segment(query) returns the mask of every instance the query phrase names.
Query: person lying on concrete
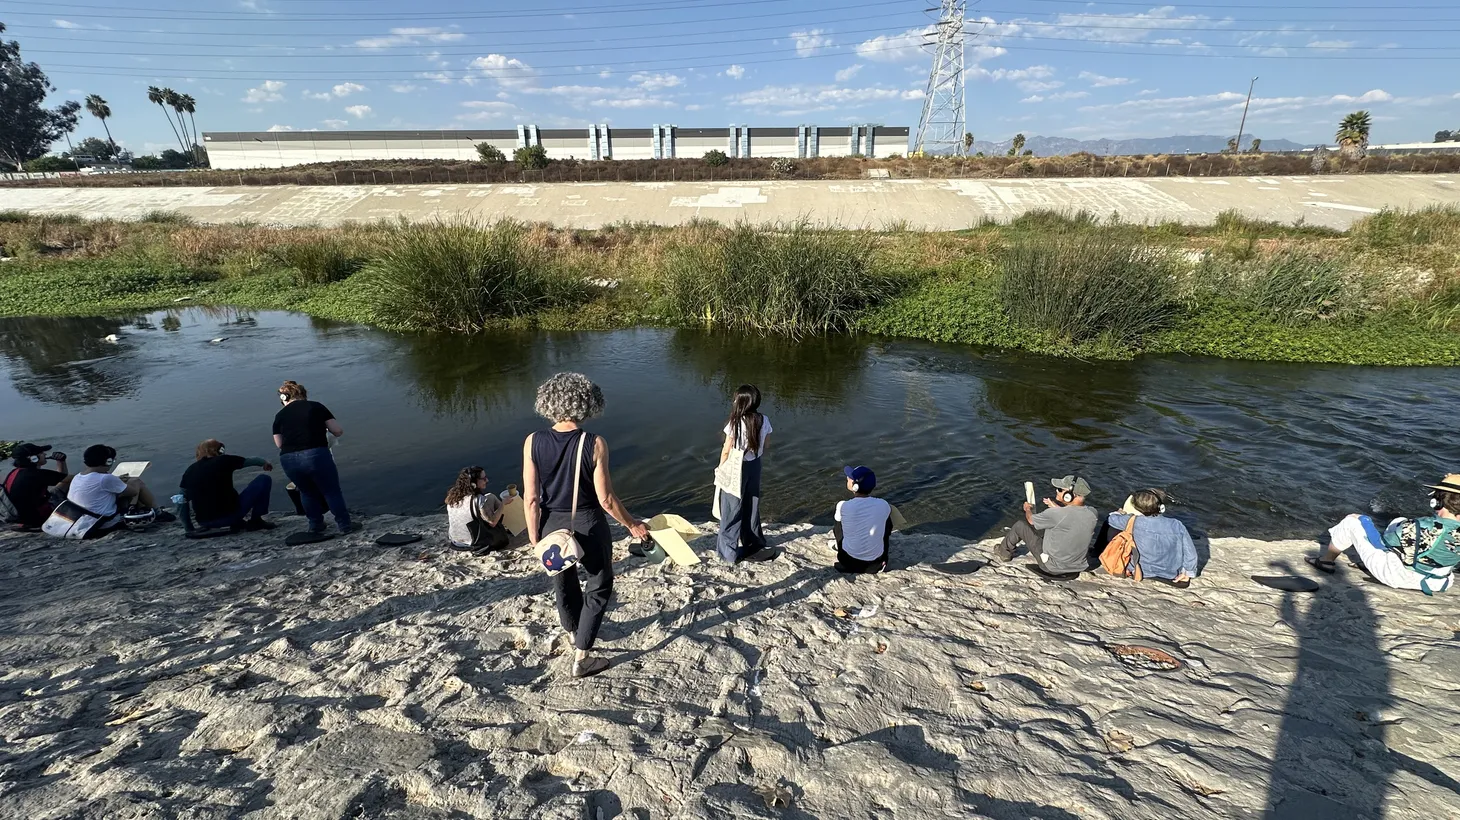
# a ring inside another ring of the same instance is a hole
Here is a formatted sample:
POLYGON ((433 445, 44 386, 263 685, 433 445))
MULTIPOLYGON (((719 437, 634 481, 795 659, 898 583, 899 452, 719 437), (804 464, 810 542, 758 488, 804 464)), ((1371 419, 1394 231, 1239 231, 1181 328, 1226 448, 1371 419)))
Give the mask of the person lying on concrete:
POLYGON ((1198 556, 1190 534, 1182 521, 1165 516, 1170 499, 1163 489, 1152 488, 1139 490, 1132 494, 1124 510, 1110 513, 1107 519, 1108 529, 1120 533, 1134 520, 1131 531, 1135 548, 1125 571, 1134 576, 1163 580, 1182 588, 1187 587, 1197 572, 1198 556))
POLYGON ((1036 513, 1034 505, 1027 502, 1023 505, 1024 518, 1013 523, 994 555, 1003 563, 1013 559, 1021 542, 1035 559, 1039 570, 1045 575, 1070 579, 1090 568, 1090 548, 1100 523, 1097 511, 1086 504, 1090 489, 1086 479, 1073 475, 1051 480, 1051 486, 1057 490, 1055 497, 1042 500, 1048 509, 1036 513))
POLYGON ((871 574, 886 570, 889 556, 892 508, 889 502, 871 495, 878 483, 874 472, 866 466, 846 466, 844 472, 848 491, 853 494, 853 498, 837 503, 834 515, 834 534, 837 547, 837 558, 834 568, 845 573, 871 574))
POLYGON ((150 512, 149 520, 164 522, 175 521, 175 516, 159 509, 153 494, 140 477, 112 475, 111 468, 116 461, 117 451, 110 446, 98 444, 87 448, 83 454, 84 471, 69 478, 69 484, 65 483, 66 499, 97 516, 99 520, 88 534, 88 538, 102 535, 122 524, 123 515, 133 510, 150 512))
POLYGON ((52 452, 52 446, 22 442, 12 452, 14 468, 3 481, 3 490, 15 510, 14 526, 25 531, 37 531, 55 508, 51 495, 68 477, 67 456, 60 452, 52 452), (54 469, 48 468, 48 464, 54 464, 54 469))
POLYGON ((189 503, 192 515, 198 526, 204 529, 226 528, 253 531, 274 529, 276 525, 264 519, 269 509, 272 479, 267 473, 273 471, 273 464, 262 458, 247 458, 226 453, 223 443, 215 439, 208 439, 199 444, 195 451, 195 462, 187 468, 180 482, 182 494, 189 503), (234 472, 251 467, 262 468, 265 474, 258 475, 240 492, 234 486, 234 472))
POLYGON ((452 547, 459 550, 470 551, 480 555, 504 549, 509 545, 511 535, 502 522, 505 507, 497 495, 487 492, 488 478, 483 467, 471 466, 461 470, 445 498, 448 518, 448 537, 452 547))
POLYGON ((1395 518, 1380 532, 1370 517, 1357 514, 1350 515, 1329 530, 1331 541, 1317 556, 1304 559, 1307 563, 1325 573, 1334 573, 1337 559, 1345 550, 1353 549, 1365 569, 1378 581, 1395 589, 1418 590, 1430 595, 1450 589, 1455 567, 1460 561, 1460 474, 1451 474, 1435 485, 1429 485, 1429 503, 1435 514, 1414 519, 1395 518))

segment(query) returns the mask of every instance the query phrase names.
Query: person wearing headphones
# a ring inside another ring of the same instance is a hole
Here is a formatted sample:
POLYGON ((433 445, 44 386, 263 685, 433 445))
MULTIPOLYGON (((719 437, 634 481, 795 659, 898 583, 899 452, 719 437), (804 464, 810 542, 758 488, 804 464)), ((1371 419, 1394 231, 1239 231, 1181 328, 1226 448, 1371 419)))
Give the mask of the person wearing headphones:
POLYGON ((99 536, 121 524, 122 515, 135 506, 153 511, 155 521, 166 522, 177 520, 173 515, 159 509, 152 493, 139 477, 115 476, 110 471, 118 452, 110 446, 97 444, 87 448, 83 455, 85 470, 71 478, 66 499, 100 518, 91 531, 99 536))
POLYGON ((51 498, 51 491, 62 485, 68 477, 67 458, 63 452, 51 452, 51 445, 22 443, 13 450, 14 468, 4 480, 3 489, 16 511, 14 523, 19 529, 27 531, 39 529, 54 508, 51 498), (55 469, 47 469, 48 462, 55 464, 55 469))
POLYGON ((1058 491, 1055 498, 1043 499, 1048 509, 1036 513, 1033 504, 1026 502, 1023 506, 1024 517, 1012 525, 994 555, 1003 563, 1012 560, 1021 542, 1027 547, 1043 574, 1064 580, 1071 579, 1090 568, 1090 548, 1099 525, 1098 513, 1086 503, 1090 488, 1086 479, 1073 475, 1051 480, 1051 485, 1058 491))
POLYGON ((1435 514, 1414 519, 1394 518, 1381 533, 1369 516, 1352 514, 1329 530, 1331 541, 1317 556, 1304 559, 1308 564, 1325 573, 1335 573, 1337 559, 1346 549, 1353 548, 1364 568, 1378 581, 1392 588, 1404 590, 1418 590, 1430 595, 1449 589, 1453 581, 1454 569, 1460 562, 1460 474, 1449 474, 1436 485, 1427 485, 1430 507, 1435 514))
POLYGON ((1192 539, 1183 522, 1165 516, 1170 498, 1164 490, 1153 488, 1139 490, 1132 494, 1123 510, 1110 513, 1106 520, 1110 531, 1122 532, 1133 518, 1132 536, 1135 544, 1135 555, 1131 561, 1138 564, 1142 577, 1163 580, 1179 588, 1186 588, 1197 573, 1198 556, 1192 539))
POLYGON ((280 452, 280 463, 286 475, 299 490, 310 533, 324 533, 325 527, 323 515, 327 505, 340 532, 346 534, 357 531, 360 525, 351 522, 342 491, 337 467, 330 451, 329 435, 337 440, 343 436, 343 429, 328 408, 321 403, 309 400, 307 390, 300 384, 291 380, 284 382, 277 392, 282 407, 275 417, 272 428, 274 441, 280 452))
POLYGON ((870 496, 878 483, 874 472, 866 466, 848 467, 844 468, 847 489, 855 496, 836 505, 834 516, 834 534, 837 547, 837 560, 834 568, 843 573, 871 574, 886 571, 889 555, 892 508, 886 500, 870 496))
POLYGON ((215 439, 207 439, 195 448, 195 461, 184 472, 179 485, 197 523, 202 529, 227 528, 251 531, 272 530, 277 526, 263 517, 268 513, 273 478, 266 474, 256 475, 241 493, 234 487, 234 472, 250 467, 259 467, 266 473, 272 472, 273 464, 261 458, 247 458, 227 454, 223 443, 215 439))

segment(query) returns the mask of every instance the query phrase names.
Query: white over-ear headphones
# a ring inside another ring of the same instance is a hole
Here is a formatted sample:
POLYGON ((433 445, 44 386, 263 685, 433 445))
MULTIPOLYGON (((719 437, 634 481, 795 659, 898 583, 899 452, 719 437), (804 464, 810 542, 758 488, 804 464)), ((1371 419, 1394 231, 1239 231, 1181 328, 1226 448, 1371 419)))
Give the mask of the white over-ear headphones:
POLYGON ((1441 505, 1436 492, 1432 491, 1429 495, 1429 506, 1433 509, 1438 510, 1441 505))
POLYGON ((37 465, 42 463, 43 459, 42 455, 38 454, 34 454, 30 456, 28 458, 29 462, 37 465))

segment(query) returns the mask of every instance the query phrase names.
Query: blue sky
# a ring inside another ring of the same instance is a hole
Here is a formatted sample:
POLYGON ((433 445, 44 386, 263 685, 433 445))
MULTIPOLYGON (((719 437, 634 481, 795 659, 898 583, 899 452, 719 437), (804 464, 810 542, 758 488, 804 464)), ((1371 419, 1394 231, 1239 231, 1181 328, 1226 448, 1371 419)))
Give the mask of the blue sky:
MULTIPOLYGON (((61 0, 0 0, 0 17, 27 57, 46 68, 62 100, 97 92, 110 102, 114 137, 136 152, 151 152, 173 145, 172 131, 145 95, 148 85, 169 86, 195 96, 202 130, 511 128, 520 123, 572 128, 599 121, 622 127, 873 123, 916 126, 931 57, 922 46, 931 0, 619 0, 614 4, 575 0, 516 3, 451 0, 61 0)), ((1460 128, 1460 9, 1450 0, 1404 0, 1388 8, 1376 2, 1151 4, 1054 0, 986 0, 969 8, 969 128, 981 139, 1005 139, 1016 132, 1090 139, 1235 132, 1250 78, 1259 76, 1246 131, 1262 137, 1314 141, 1331 140, 1338 118, 1357 107, 1373 111, 1375 143, 1428 140, 1436 130, 1460 128)), ((87 117, 76 136, 102 135, 99 124, 87 117)))

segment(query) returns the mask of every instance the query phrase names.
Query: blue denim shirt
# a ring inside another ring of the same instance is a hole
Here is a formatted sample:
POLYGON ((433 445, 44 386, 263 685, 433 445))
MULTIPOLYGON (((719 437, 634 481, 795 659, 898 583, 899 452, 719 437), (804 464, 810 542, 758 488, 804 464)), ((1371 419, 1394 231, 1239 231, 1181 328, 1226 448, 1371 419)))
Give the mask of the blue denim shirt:
MULTIPOLYGON (((1173 579, 1184 571, 1189 577, 1196 577, 1198 560, 1194 544, 1187 529, 1178 519, 1161 516, 1138 516, 1133 532, 1142 573, 1156 578, 1173 579)), ((1108 525, 1115 531, 1124 530, 1130 516, 1120 512, 1113 512, 1108 517, 1108 525)))

